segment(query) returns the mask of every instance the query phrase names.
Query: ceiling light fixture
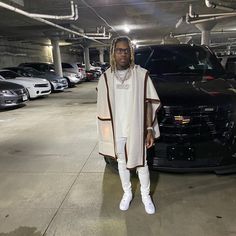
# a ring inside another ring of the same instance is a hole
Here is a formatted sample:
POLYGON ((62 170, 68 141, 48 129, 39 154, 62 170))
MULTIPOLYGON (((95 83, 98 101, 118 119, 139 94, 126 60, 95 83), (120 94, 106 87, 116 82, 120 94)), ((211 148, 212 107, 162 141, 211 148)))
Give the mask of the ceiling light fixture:
POLYGON ((128 25, 124 25, 124 27, 123 28, 126 33, 129 33, 130 31, 130 27, 129 29, 128 25))

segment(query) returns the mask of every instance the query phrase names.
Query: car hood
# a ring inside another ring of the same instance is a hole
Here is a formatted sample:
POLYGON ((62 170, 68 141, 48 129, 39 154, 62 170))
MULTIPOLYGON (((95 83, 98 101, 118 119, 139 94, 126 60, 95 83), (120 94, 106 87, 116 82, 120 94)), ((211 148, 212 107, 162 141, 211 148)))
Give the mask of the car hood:
POLYGON ((161 101, 163 105, 191 105, 195 104, 195 105, 223 103, 236 96, 236 85, 235 81, 231 80, 220 79, 216 79, 208 81, 200 80, 202 81, 194 81, 176 82, 172 81, 163 83, 157 80, 153 79, 153 83, 156 89, 161 101))
POLYGON ((46 73, 44 74, 46 75, 44 75, 46 79, 51 80, 59 80, 64 79, 64 78, 57 75, 53 73, 48 73, 50 72, 46 73))
POLYGON ((15 80, 25 82, 29 82, 29 81, 33 83, 47 83, 48 81, 46 79, 33 77, 18 77, 16 78, 15 79, 15 80))

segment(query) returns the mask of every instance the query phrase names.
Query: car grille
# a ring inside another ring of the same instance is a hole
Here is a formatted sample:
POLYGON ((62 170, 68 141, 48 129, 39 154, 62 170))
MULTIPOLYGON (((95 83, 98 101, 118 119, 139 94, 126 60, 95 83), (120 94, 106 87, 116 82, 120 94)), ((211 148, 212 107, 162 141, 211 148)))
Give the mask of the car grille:
POLYGON ((48 93, 52 90, 45 90, 47 91, 42 91, 41 94, 48 93))
POLYGON ((13 91, 18 95, 22 95, 26 93, 25 89, 17 89, 13 91))
POLYGON ((35 87, 48 87, 50 86, 46 83, 44 84, 35 84, 35 87))
POLYGON ((159 117, 159 122, 161 137, 160 137, 163 142, 177 143, 194 142, 199 142, 212 140, 217 139, 227 139, 231 138, 232 134, 232 130, 234 127, 233 115, 232 106, 227 104, 228 105, 204 106, 189 107, 177 106, 164 106, 161 113, 159 117))

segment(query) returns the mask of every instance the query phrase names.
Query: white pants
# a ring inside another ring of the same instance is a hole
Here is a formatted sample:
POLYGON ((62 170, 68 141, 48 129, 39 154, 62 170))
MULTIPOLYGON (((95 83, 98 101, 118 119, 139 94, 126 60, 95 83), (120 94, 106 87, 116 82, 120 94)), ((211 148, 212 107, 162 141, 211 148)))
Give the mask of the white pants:
MULTIPOLYGON (((117 152, 118 160, 118 168, 122 186, 124 192, 128 194, 132 194, 131 187, 130 175, 130 171, 126 168, 125 149, 125 146, 127 139, 126 137, 121 137, 116 139, 117 152)), ((149 195, 150 191, 150 179, 149 170, 147 165, 147 161, 145 161, 145 163, 144 167, 137 167, 137 171, 141 187, 141 189, 140 187, 142 197, 149 195)))

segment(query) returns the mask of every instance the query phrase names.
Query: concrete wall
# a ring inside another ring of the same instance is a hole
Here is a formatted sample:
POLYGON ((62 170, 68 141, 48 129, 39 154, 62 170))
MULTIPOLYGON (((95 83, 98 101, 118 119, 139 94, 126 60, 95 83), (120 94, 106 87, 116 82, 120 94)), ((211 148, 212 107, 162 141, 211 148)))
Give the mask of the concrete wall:
MULTIPOLYGON (((0 40, 0 68, 11 66, 16 66, 24 62, 48 62, 52 63, 53 62, 52 55, 52 50, 50 46, 43 46, 41 45, 22 42, 9 41, 5 40, 0 40)), ((82 61, 82 57, 76 54, 73 54, 70 52, 68 47, 61 47, 61 52, 62 62, 73 62, 82 61)))
POLYGON ((37 61, 44 62, 52 62, 52 58, 51 51, 50 47, 46 46, 37 45, 33 45, 30 43, 17 42, 13 41, 0 40, 0 66, 1 68, 7 66, 16 66, 20 63, 25 62, 31 62, 35 61, 36 63, 37 61))
POLYGON ((62 46, 60 47, 61 55, 61 61, 64 62, 69 62, 67 63, 72 62, 70 63, 77 62, 82 62, 83 60, 83 54, 71 51, 70 52, 70 47, 68 46, 62 46))

